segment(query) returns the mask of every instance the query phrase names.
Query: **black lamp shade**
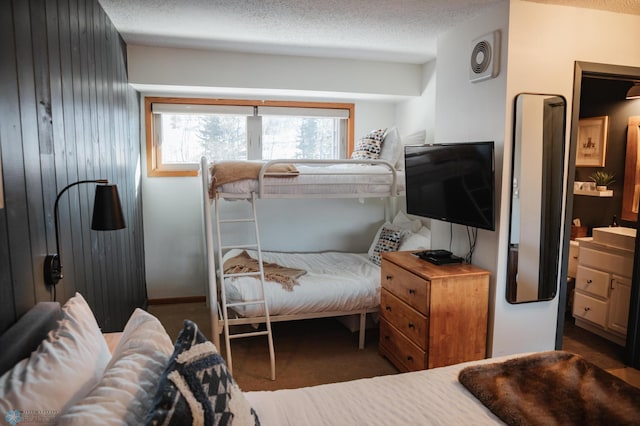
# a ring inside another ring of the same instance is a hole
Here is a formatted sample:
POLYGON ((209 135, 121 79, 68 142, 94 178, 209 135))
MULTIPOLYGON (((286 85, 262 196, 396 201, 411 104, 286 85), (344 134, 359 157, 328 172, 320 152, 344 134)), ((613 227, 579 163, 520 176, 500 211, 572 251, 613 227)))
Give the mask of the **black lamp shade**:
POLYGON ((117 187, 116 185, 98 185, 96 188, 91 229, 96 230, 116 230, 125 228, 125 223, 117 187))

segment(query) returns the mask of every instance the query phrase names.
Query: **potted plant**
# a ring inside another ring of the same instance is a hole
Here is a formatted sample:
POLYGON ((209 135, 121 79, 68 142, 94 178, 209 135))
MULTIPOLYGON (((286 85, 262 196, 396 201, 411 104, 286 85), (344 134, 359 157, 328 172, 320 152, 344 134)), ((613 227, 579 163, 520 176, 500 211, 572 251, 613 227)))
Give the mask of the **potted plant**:
POLYGON ((615 182, 615 175, 609 173, 605 171, 596 171, 589 177, 596 185, 596 189, 599 191, 603 191, 607 190, 607 186, 615 182))

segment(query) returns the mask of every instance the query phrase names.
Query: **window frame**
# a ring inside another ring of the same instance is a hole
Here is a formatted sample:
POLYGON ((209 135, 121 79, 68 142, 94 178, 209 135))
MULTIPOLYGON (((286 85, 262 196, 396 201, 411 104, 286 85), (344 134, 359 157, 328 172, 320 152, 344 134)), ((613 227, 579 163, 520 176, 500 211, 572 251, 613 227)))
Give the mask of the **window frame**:
POLYGON ((185 170, 169 170, 161 168, 162 148, 156 145, 154 137, 154 121, 152 107, 153 103, 174 104, 217 105, 263 107, 282 107, 305 108, 338 109, 349 110, 349 116, 347 120, 347 158, 349 158, 354 148, 354 115, 355 107, 353 103, 298 101, 253 100, 229 99, 191 98, 168 97, 145 97, 144 107, 145 111, 146 152, 147 170, 147 177, 181 177, 198 176, 199 172, 198 167, 193 168, 189 165, 185 165, 185 170))

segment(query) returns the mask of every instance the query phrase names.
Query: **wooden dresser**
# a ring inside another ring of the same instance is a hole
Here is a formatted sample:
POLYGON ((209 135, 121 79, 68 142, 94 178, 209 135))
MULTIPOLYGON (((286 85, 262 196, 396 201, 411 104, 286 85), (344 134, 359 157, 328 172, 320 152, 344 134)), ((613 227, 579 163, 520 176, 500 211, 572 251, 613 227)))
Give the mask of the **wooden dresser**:
POLYGON ((489 271, 467 264, 435 265, 418 258, 409 252, 393 252, 382 254, 382 269, 381 310, 379 352, 386 357, 401 371, 413 371, 455 364, 462 362, 486 358, 487 317, 488 313, 489 271))

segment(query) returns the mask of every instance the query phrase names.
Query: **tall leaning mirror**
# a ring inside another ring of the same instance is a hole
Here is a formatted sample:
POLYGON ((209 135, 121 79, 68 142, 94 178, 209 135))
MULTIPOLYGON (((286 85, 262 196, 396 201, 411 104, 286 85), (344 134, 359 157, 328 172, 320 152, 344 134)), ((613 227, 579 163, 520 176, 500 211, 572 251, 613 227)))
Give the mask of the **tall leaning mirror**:
POLYGON ((566 102, 561 95, 525 94, 517 95, 515 102, 512 171, 512 188, 507 276, 507 299, 509 303, 524 303, 553 299, 557 293, 561 234, 564 173, 565 122, 566 102))

